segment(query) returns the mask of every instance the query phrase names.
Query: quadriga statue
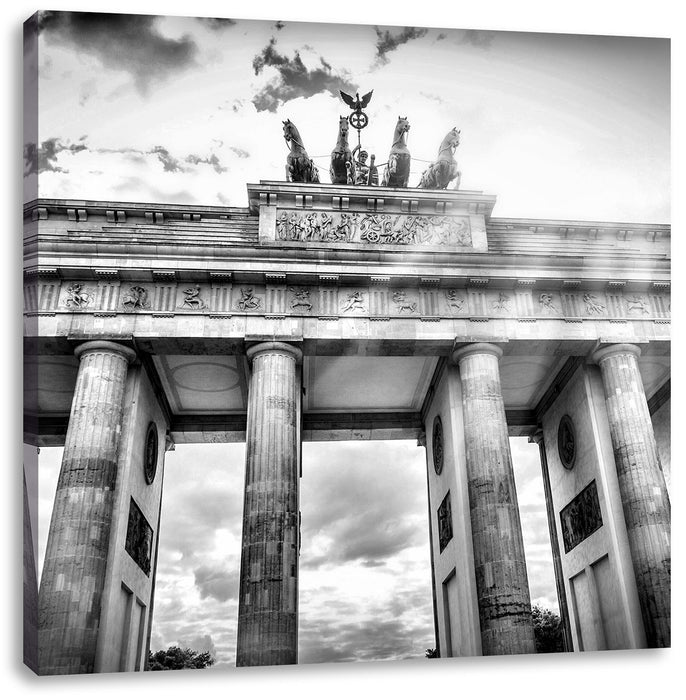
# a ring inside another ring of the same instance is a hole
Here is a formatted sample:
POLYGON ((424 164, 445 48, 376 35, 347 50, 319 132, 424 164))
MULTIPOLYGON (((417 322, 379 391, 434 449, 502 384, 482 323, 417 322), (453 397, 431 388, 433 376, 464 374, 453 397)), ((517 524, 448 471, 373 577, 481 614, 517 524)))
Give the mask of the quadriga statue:
POLYGON ((320 183, 318 170, 314 163, 309 157, 305 148, 298 130, 295 125, 288 118, 283 124, 283 134, 286 142, 290 149, 286 162, 286 182, 320 183))
POLYGON ((394 132, 393 142, 389 156, 388 163, 384 173, 381 185, 385 187, 403 188, 407 187, 410 171, 411 156, 406 143, 406 135, 410 128, 410 124, 406 117, 399 117, 394 132))
POLYGON ((339 125, 337 142, 335 147, 331 154, 330 172, 331 184, 353 184, 354 170, 352 154, 348 144, 348 138, 349 126, 347 117, 339 117, 339 125))
POLYGON ((455 179, 455 189, 459 189, 461 174, 454 156, 455 151, 460 142, 460 132, 455 126, 444 138, 440 145, 437 158, 424 172, 419 183, 418 188, 427 189, 446 189, 450 182, 455 179))

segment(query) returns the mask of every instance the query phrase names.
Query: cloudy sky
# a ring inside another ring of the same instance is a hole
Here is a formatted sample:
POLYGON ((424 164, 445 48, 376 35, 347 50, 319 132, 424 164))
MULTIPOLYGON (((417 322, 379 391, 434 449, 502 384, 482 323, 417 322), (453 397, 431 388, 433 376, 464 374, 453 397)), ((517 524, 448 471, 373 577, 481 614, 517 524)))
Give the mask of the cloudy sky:
MULTIPOLYGON (((295 122, 324 182, 328 180, 328 155, 335 145, 338 115, 348 113, 337 92, 374 91, 362 145, 385 161, 397 115, 407 116, 412 126, 408 143, 414 159, 412 185, 448 130, 457 125, 463 133, 458 153, 463 189, 483 190, 498 197, 495 216, 660 222, 670 221, 669 44, 666 40, 403 27, 301 24, 293 22, 48 14, 41 16, 39 40, 25 43, 25 65, 37 67, 40 100, 38 140, 24 139, 25 198, 44 197, 207 204, 246 205, 245 182, 283 178, 286 151, 280 122, 288 117, 295 122)), ((305 444, 303 454, 300 654, 303 662, 420 657, 433 642, 423 450, 409 443, 305 444)), ((179 642, 215 651, 221 666, 234 662, 244 448, 238 445, 179 446, 167 461, 153 648, 179 642)), ((533 600, 556 606, 536 446, 512 440, 533 600)), ((39 554, 43 555, 61 450, 44 448, 40 488, 39 554)))
POLYGON ((458 125, 463 137, 457 155, 463 174, 462 189, 484 190, 499 197, 494 215, 669 222, 669 41, 658 39, 375 26, 45 12, 40 16, 38 40, 25 42, 26 67, 37 66, 40 99, 38 144, 26 131, 25 195, 32 198, 40 174, 40 196, 245 206, 246 182, 283 178, 286 150, 281 122, 289 117, 298 127, 308 152, 318 163, 322 181, 328 181, 329 154, 335 146, 339 115, 349 113, 337 92, 374 91, 362 145, 385 162, 398 115, 407 116, 411 124, 408 144, 414 160, 410 185, 415 185, 446 132, 458 125))

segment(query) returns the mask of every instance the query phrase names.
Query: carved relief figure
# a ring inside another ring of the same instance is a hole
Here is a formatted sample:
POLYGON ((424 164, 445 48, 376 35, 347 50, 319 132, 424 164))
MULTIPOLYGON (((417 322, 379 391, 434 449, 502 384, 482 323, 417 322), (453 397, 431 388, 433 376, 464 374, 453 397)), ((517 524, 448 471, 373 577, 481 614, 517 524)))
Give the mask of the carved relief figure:
POLYGON ((441 553, 453 536, 450 492, 448 492, 439 507, 437 515, 439 535, 439 548, 441 553))
POLYGON ((445 295, 448 308, 452 307, 458 312, 462 310, 465 300, 457 297, 457 290, 453 289, 445 290, 445 295))
POLYGON ((123 306, 130 310, 138 308, 145 308, 149 306, 148 299, 148 294, 145 288, 136 285, 131 287, 130 288, 128 293, 123 296, 122 303, 123 306))
POLYGON ((386 169, 385 169, 382 181, 382 186, 387 187, 403 188, 407 187, 409 177, 410 169, 411 156, 406 144, 406 137, 410 127, 407 117, 399 117, 394 132, 393 141, 386 169))
POLYGON ((569 552, 603 525, 596 484, 594 480, 586 487, 560 512, 560 516, 565 552, 569 552))
POLYGON ((242 311, 260 308, 261 300, 254 295, 253 288, 241 288, 241 298, 238 302, 238 306, 242 311))
POLYGON ((302 307, 311 312, 312 305, 309 300, 310 296, 310 290, 306 288, 300 288, 298 289, 291 289, 291 292, 295 295, 291 302, 291 308, 294 309, 298 307, 302 307))
POLYGON ((464 218, 449 216, 422 216, 399 214, 360 214, 356 212, 323 212, 282 211, 276 220, 276 234, 278 240, 295 241, 334 241, 349 242, 358 241, 373 244, 462 246, 472 243, 468 223, 464 218))
POLYGON ((289 216, 286 212, 282 212, 276 223, 276 233, 279 240, 301 241, 305 242, 310 241, 351 241, 353 235, 357 214, 343 213, 335 216, 339 217, 339 224, 334 220, 334 216, 326 212, 308 212, 307 214, 299 212, 291 212, 289 216))
POLYGON ((335 147, 331 154, 330 171, 331 184, 353 184, 353 157, 348 144, 348 139, 349 125, 347 117, 340 116, 339 119, 339 125, 337 142, 335 147))
POLYGON ((558 310, 553 303, 553 296, 548 293, 541 293, 539 297, 539 304, 541 308, 549 312, 558 313, 560 312, 558 310))
POLYGON ((206 303, 199 297, 200 289, 198 285, 194 286, 182 291, 185 296, 182 307, 187 307, 194 310, 206 309, 206 303))
POLYGON ((440 145, 437 158, 424 172, 419 183, 418 188, 427 189, 446 189, 450 182, 456 178, 455 190, 459 188, 460 178, 461 173, 458 169, 457 163, 454 157, 455 151, 460 142, 460 132, 455 126, 444 138, 440 145))
POLYGON ((509 311, 510 297, 506 294, 500 291, 498 300, 492 303, 492 305, 495 309, 503 311, 509 311))
POLYGON ((67 288, 67 297, 65 301, 65 305, 70 308, 83 308, 87 306, 92 299, 91 295, 84 291, 82 283, 74 283, 67 288))
POLYGON ((430 227, 427 229, 429 238, 419 241, 440 245, 465 245, 471 243, 471 238, 467 226, 467 222, 463 219, 457 219, 453 217, 443 216, 435 216, 429 218, 430 227))
POLYGON ((304 146, 298 130, 293 123, 288 119, 283 122, 283 134, 290 151, 287 157, 286 166, 286 182, 308 182, 319 183, 319 174, 314 162, 310 159, 304 146))
POLYGON ((277 239, 282 240, 291 240, 290 235, 289 237, 288 219, 287 213, 285 211, 277 218, 276 225, 276 235, 277 239))
POLYGON ((393 293, 392 298, 397 307, 398 312, 401 313, 406 310, 411 313, 415 312, 417 307, 417 303, 408 301, 406 297, 406 292, 403 290, 398 290, 393 293))
POLYGON ((590 314, 600 314, 605 312, 605 306, 599 303, 596 296, 590 293, 585 293, 583 296, 583 300, 586 305, 587 312, 590 314))
POLYGON ((363 293, 359 291, 356 291, 348 294, 347 299, 342 309, 342 312, 351 311, 360 311, 365 312, 363 293))
POLYGON ((649 314, 649 308, 647 303, 642 297, 638 296, 632 297, 625 297, 625 301, 627 305, 627 312, 637 311, 643 314, 649 314))

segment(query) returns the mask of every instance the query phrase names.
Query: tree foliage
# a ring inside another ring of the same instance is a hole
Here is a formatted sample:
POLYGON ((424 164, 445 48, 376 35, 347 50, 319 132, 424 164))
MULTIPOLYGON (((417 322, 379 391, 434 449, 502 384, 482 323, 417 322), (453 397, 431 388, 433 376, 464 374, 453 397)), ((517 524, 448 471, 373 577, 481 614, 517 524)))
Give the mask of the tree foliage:
POLYGON ((534 605, 532 608, 532 613, 536 652, 541 653, 564 652, 563 631, 562 622, 559 616, 550 610, 534 605))
POLYGON ((202 669, 210 666, 215 663, 214 657, 208 652, 199 652, 189 649, 182 649, 177 646, 171 646, 165 650, 160 650, 154 653, 149 652, 149 657, 148 670, 153 671, 177 670, 186 669, 202 669))

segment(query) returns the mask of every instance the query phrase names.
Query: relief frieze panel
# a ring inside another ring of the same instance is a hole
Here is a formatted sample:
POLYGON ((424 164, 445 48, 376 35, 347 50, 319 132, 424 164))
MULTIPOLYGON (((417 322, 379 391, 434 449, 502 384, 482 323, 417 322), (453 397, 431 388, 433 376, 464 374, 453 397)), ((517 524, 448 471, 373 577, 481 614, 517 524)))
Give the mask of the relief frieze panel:
POLYGON ((406 245, 467 247, 472 245, 472 239, 469 218, 443 215, 431 216, 398 214, 301 211, 281 211, 276 222, 276 239, 282 241, 313 242, 336 242, 381 245, 406 245))
POLYGON ((607 292, 578 288, 573 290, 502 288, 492 288, 487 284, 479 286, 445 287, 439 285, 395 286, 392 279, 363 286, 339 286, 335 284, 259 284, 222 282, 213 284, 191 282, 157 285, 148 281, 108 282, 104 285, 69 279, 40 286, 31 281, 24 286, 26 313, 44 313, 48 311, 95 313, 99 315, 114 315, 118 313, 187 314, 207 314, 218 317, 229 317, 234 314, 335 318, 350 316, 372 317, 376 320, 390 318, 454 319, 467 318, 479 320, 500 319, 587 321, 653 321, 657 323, 669 323, 671 308, 669 293, 661 292, 607 292))
POLYGON ((69 309, 74 310, 84 310, 91 305, 95 296, 95 289, 85 287, 85 285, 79 282, 74 282, 67 286, 63 304, 69 309))

